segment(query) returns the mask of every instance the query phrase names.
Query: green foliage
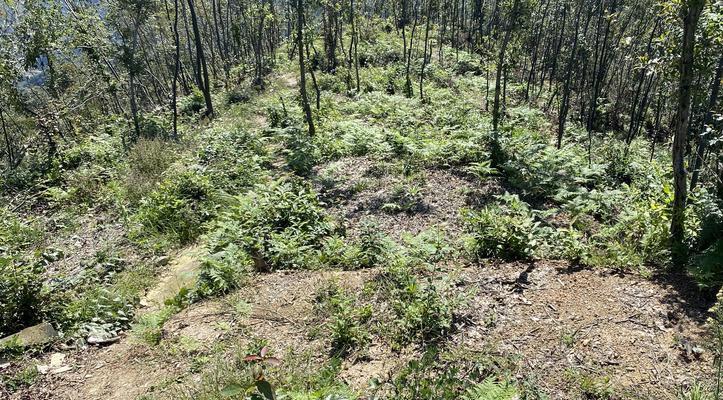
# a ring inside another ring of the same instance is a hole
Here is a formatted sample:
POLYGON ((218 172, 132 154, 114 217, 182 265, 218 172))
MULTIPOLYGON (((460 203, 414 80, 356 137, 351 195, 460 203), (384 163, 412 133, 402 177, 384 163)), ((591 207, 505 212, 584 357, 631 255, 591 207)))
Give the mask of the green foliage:
POLYGON ((199 88, 195 87, 190 95, 183 97, 179 99, 178 109, 181 114, 190 115, 194 115, 198 113, 205 108, 205 102, 203 94, 199 88))
POLYGON ((249 89, 245 87, 236 87, 226 92, 226 103, 230 105, 240 103, 246 103, 250 101, 252 97, 252 95, 249 89))
POLYGON ((723 289, 720 289, 717 296, 715 305, 711 310, 712 317, 707 320, 707 325, 711 332, 711 347, 714 353, 715 383, 715 398, 718 399, 723 389, 723 289))
POLYGON ((528 205, 517 196, 508 194, 497 197, 501 204, 490 205, 479 211, 467 210, 463 212, 469 235, 467 242, 468 251, 475 257, 480 258, 493 257, 511 260, 534 258, 537 250, 540 245, 536 236, 540 223, 536 221, 528 205))
POLYGON ((706 288, 713 288, 720 287, 723 282, 723 239, 718 241, 693 258, 692 268, 691 272, 698 282, 701 287, 706 288))
POLYGON ((224 234, 217 230, 209 234, 209 242, 213 249, 220 249, 203 259, 202 265, 196 287, 193 293, 188 294, 194 299, 221 295, 239 287, 243 282, 247 274, 253 271, 253 260, 243 250, 233 243, 226 244, 225 246, 220 243, 224 234))
POLYGON ((422 283, 412 272, 410 265, 406 264, 404 259, 400 259, 386 270, 381 279, 381 289, 390 301, 394 319, 393 338, 396 345, 404 345, 417 341, 428 343, 440 339, 452 330, 456 309, 462 300, 450 294, 451 289, 446 282, 434 282, 430 279, 422 283))
POLYGON ((376 223, 367 220, 362 223, 359 239, 359 245, 358 264, 360 268, 369 268, 378 266, 385 261, 389 248, 389 244, 386 238, 376 223))
POLYGON ((16 214, 4 207, 0 207, 0 257, 7 257, 14 255, 23 250, 30 248, 39 242, 42 237, 42 232, 34 226, 21 218, 16 214))
POLYGON ((23 388, 28 387, 35 383, 39 376, 39 375, 36 365, 28 365, 13 374, 14 375, 8 377, 2 376, 0 389, 5 388, 11 393, 15 392, 23 388))
POLYGON ((599 165, 588 166, 585 154, 573 147, 565 147, 558 149, 548 144, 545 140, 532 132, 518 128, 501 141, 505 160, 502 169, 510 184, 523 192, 527 196, 534 197, 552 197, 561 189, 573 191, 582 186, 593 187, 601 181, 603 171, 599 165))
POLYGON ((614 398, 614 390, 610 381, 610 377, 604 375, 600 375, 569 369, 565 373, 568 379, 578 386, 579 393, 584 398, 589 399, 602 400, 614 398))
POLYGON ((150 194, 157 185, 166 169, 170 166, 173 161, 174 155, 174 146, 170 143, 155 139, 140 139, 133 146, 128 154, 127 170, 123 179, 123 186, 127 194, 127 197, 131 204, 137 204, 143 198, 150 194))
POLYGON ((354 298, 333 282, 316 294, 316 302, 320 313, 331 316, 328 325, 331 334, 332 352, 343 356, 356 349, 363 348, 370 342, 370 334, 365 325, 372 316, 372 305, 358 306, 354 298))
POLYGON ((39 264, 28 265, 7 256, 0 255, 0 338, 41 321, 46 310, 48 297, 43 287, 42 269, 39 264))
POLYGON ((153 113, 144 113, 139 116, 139 122, 140 138, 136 138, 136 140, 142 139, 157 140, 169 140, 172 136, 172 129, 170 121, 161 114, 153 113))
POLYGON ((511 384, 508 382, 497 382, 492 378, 487 378, 482 382, 472 387, 467 389, 462 399, 465 400, 513 400, 518 398, 518 394, 516 386, 511 384))
POLYGON ((413 259, 420 260, 424 262, 431 263, 440 262, 456 250, 449 244, 444 231, 440 228, 431 228, 421 232, 417 235, 405 234, 402 238, 405 244, 404 249, 406 254, 413 259))
POLYGON ((68 332, 82 337, 92 333, 112 336, 116 336, 130 325, 134 312, 134 307, 137 302, 135 298, 112 287, 107 288, 97 285, 87 285, 87 287, 78 287, 77 292, 60 295, 55 300, 56 304, 53 313, 60 324, 68 332))
POLYGON ((286 160, 287 166, 295 173, 300 176, 309 176, 318 159, 317 149, 312 138, 305 132, 295 127, 290 127, 279 131, 285 145, 283 152, 286 160))
POLYGON ((391 383, 392 392, 385 397, 401 400, 428 399, 444 400, 479 399, 515 399, 516 388, 513 384, 504 380, 499 381, 490 375, 490 371, 506 367, 504 360, 497 360, 484 355, 472 354, 457 350, 442 352, 434 346, 429 346, 422 356, 409 362, 401 371, 395 375, 391 383))
POLYGON ((215 210, 212 199, 214 192, 208 178, 193 171, 186 171, 179 174, 166 178, 155 191, 142 201, 134 218, 140 225, 140 230, 134 233, 136 240, 143 242, 149 241, 146 235, 160 235, 176 243, 187 244, 203 232, 203 224, 215 215, 215 210))
POLYGON ((361 250, 359 246, 353 243, 349 243, 342 237, 335 234, 324 239, 319 256, 319 260, 322 265, 329 268, 340 268, 349 270, 359 268, 362 259, 361 250))
POLYGON ((210 181, 215 188, 232 193, 246 190, 263 179, 268 161, 268 154, 261 138, 245 130, 239 129, 224 130, 210 129, 199 136, 199 140, 202 144, 196 155, 197 163, 203 167, 204 175, 209 177, 210 181))
POLYGON ((322 247, 324 239, 333 232, 332 222, 327 218, 314 192, 306 185, 296 179, 275 181, 256 186, 249 194, 236 197, 234 201, 213 225, 209 237, 210 245, 209 249, 212 254, 224 251, 236 254, 241 250, 252 259, 256 270, 263 271, 278 269, 313 268, 318 261, 318 252, 322 247))
POLYGON ((382 205, 381 209, 386 212, 391 214, 403 212, 408 213, 413 213, 421 211, 425 209, 425 206, 423 202, 423 194, 421 188, 413 184, 409 183, 410 184, 398 184, 393 187, 386 203, 382 205))

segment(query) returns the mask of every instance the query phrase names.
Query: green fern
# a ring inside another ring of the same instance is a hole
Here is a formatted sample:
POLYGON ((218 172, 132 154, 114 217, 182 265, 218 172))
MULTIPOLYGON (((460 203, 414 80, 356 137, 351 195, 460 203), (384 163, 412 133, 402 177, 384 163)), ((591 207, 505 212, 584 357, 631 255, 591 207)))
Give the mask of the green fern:
POLYGON ((462 398, 464 400, 515 400, 519 398, 516 387, 509 382, 496 382, 495 379, 490 377, 478 384, 468 389, 462 398))

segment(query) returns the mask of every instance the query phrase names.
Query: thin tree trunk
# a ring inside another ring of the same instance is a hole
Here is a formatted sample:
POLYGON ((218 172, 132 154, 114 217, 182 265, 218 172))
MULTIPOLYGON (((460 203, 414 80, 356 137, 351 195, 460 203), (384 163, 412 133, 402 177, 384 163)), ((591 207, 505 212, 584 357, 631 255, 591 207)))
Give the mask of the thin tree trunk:
POLYGON ((704 0, 686 0, 683 5, 683 38, 681 52, 679 86, 679 94, 674 139, 672 150, 673 160, 674 186, 674 196, 670 228, 673 262, 674 268, 683 269, 687 262, 687 252, 685 248, 685 210, 687 199, 687 172, 685 168, 685 150, 687 142, 687 135, 691 105, 691 98, 694 62, 695 32, 704 4, 704 0))
POLYGON ((297 38, 296 38, 299 56, 299 61, 300 79, 299 83, 300 87, 300 93, 302 101, 302 107, 304 111, 306 120, 308 127, 308 132, 310 136, 315 136, 315 130, 311 109, 306 88, 306 70, 304 52, 304 39, 303 35, 304 17, 304 9, 303 0, 297 0, 297 38))
POLYGON ((716 106, 719 94, 721 82, 723 78, 723 55, 719 59, 714 79, 712 83, 708 106, 699 137, 690 185, 690 191, 692 192, 695 188, 697 184, 700 172, 704 159, 705 152, 709 142, 709 132, 705 132, 705 127, 711 123, 713 119, 713 111, 716 106))

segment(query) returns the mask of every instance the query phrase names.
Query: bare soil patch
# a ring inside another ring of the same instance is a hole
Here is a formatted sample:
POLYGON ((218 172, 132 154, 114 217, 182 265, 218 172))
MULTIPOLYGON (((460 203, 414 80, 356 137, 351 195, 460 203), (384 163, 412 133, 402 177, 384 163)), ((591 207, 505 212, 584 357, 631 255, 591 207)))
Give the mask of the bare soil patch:
POLYGON ((522 356, 521 373, 527 376, 534 375, 542 387, 555 399, 581 398, 579 390, 581 375, 608 381, 615 393, 635 398, 674 399, 681 387, 712 375, 712 354, 707 351, 700 353, 704 342, 706 309, 704 305, 670 301, 674 288, 632 275, 618 275, 603 271, 586 270, 570 271, 565 265, 546 262, 533 264, 508 264, 466 269, 463 275, 468 287, 479 291, 471 303, 471 321, 454 337, 454 342, 472 349, 496 348, 504 354, 522 356))

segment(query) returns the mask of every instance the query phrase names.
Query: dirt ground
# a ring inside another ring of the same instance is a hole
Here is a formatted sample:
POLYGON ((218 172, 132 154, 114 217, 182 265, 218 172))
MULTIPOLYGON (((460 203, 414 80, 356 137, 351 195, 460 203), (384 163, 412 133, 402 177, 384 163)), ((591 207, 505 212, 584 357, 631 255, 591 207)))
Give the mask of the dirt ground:
MULTIPOLYGON (((530 263, 493 263, 451 265, 440 273, 452 273, 458 278, 457 291, 471 293, 447 345, 518 359, 517 378, 531 379, 554 399, 584 399, 586 391, 610 388, 622 398, 675 399, 680 388, 712 374, 712 352, 703 346, 708 303, 698 297, 696 288, 681 278, 666 276, 645 277, 603 270, 571 269, 567 264, 550 261, 530 263)), ((243 347, 255 339, 266 339, 272 352, 287 361, 305 353, 308 368, 319 365, 328 356, 329 338, 318 332, 322 322, 313 307, 317 291, 333 280, 353 292, 358 291, 381 271, 377 269, 354 271, 288 271, 257 275, 238 291, 220 299, 194 304, 165 323, 160 346, 148 346, 130 335, 107 347, 74 350, 54 349, 36 362, 46 365, 54 352, 64 352, 66 372, 44 375, 28 389, 14 394, 10 399, 61 399, 66 400, 135 399, 147 394, 170 399, 177 387, 195 383, 206 367, 195 362, 199 355, 222 357, 233 348, 243 347)), ((442 227, 453 241, 462 233, 458 210, 470 205, 470 199, 483 199, 499 192, 499 186, 476 183, 448 170, 426 171, 421 183, 424 212, 388 214, 379 207, 397 181, 393 174, 378 174, 378 163, 366 158, 349 158, 317 168, 315 183, 330 212, 345 222, 351 236, 364 218, 375 218, 383 231, 397 240, 403 232, 417 233, 430 227, 442 227), (373 183, 358 185, 371 177, 373 183)), ((356 390, 364 391, 372 378, 385 379, 400 369, 413 354, 404 349, 400 354, 375 339, 362 357, 351 357, 343 362, 339 377, 356 390)), ((178 256, 192 258, 194 247, 178 256)))

